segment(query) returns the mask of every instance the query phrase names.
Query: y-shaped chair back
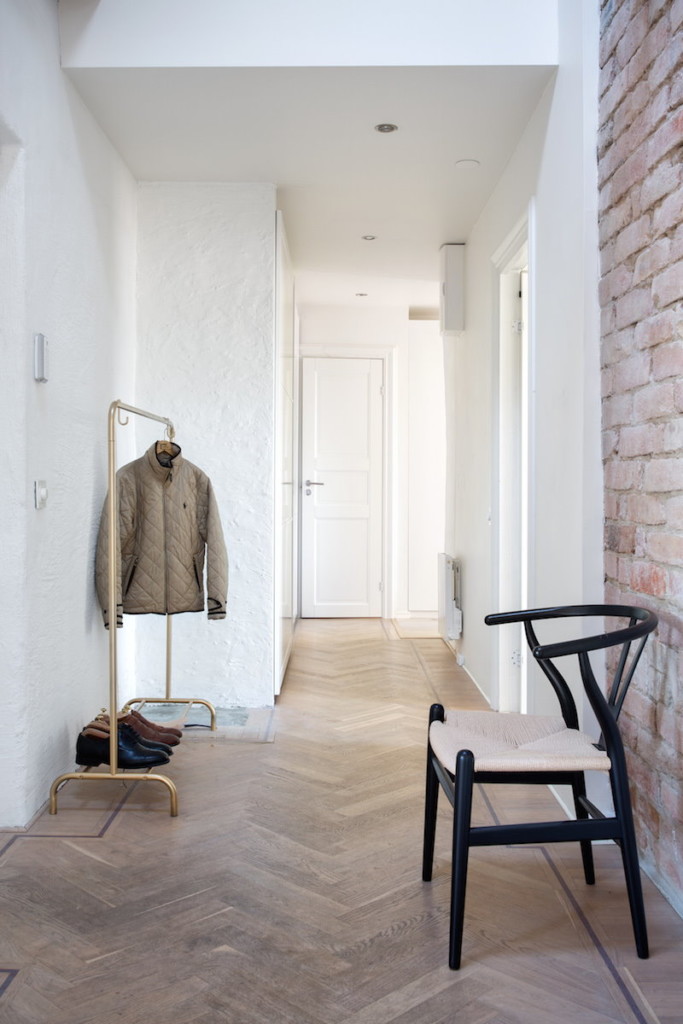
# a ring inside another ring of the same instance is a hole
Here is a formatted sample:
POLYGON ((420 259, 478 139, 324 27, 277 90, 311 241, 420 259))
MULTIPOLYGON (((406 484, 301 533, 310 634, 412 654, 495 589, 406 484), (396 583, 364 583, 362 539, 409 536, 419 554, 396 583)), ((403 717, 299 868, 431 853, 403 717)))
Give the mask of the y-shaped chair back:
POLYGON ((460 966, 469 847, 473 846, 580 841, 586 883, 595 882, 591 841, 611 839, 620 844, 637 950, 639 957, 648 957, 648 943, 625 755, 617 719, 647 638, 657 625, 657 615, 643 608, 619 605, 587 605, 558 607, 489 615, 485 621, 491 625, 522 622, 532 654, 554 689, 562 717, 445 710, 439 703, 430 708, 423 860, 423 880, 431 881, 439 788, 444 789, 454 809, 449 966, 456 969, 460 966), (577 819, 474 827, 470 823, 473 783, 571 785, 577 819), (539 643, 534 625, 545 620, 594 618, 627 619, 628 625, 591 635, 545 644, 539 643), (579 730, 576 703, 556 660, 572 655, 577 655, 583 687, 603 735, 597 743, 579 730), (587 798, 584 774, 588 770, 608 771, 615 810, 605 814, 587 798), (590 652, 617 648, 616 666, 605 697, 591 667, 590 652))

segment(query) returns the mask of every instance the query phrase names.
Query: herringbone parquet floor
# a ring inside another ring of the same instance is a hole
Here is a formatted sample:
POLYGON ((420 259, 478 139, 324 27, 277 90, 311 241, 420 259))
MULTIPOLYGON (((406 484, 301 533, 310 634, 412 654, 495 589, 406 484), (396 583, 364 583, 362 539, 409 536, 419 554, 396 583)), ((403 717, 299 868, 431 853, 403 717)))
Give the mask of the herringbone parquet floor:
MULTIPOLYGON (((165 788, 154 784, 69 782, 61 793, 58 816, 42 815, 27 833, 0 835, 1 900, 0 1024, 377 1024, 671 1024, 683 1020, 683 922, 649 883, 645 885, 652 951, 649 962, 635 957, 617 850, 607 845, 596 848, 598 885, 584 886, 577 852, 570 847, 475 850, 471 861, 463 967, 457 974, 447 968, 448 814, 440 824, 434 882, 420 882, 421 818, 427 706, 435 699, 463 706, 482 706, 478 693, 438 639, 401 640, 389 622, 301 621, 285 686, 275 713, 274 743, 184 739, 168 768, 180 791, 180 817, 171 819, 165 788)), ((475 814, 483 821, 529 811, 544 816, 547 796, 490 788, 479 793, 475 814)))

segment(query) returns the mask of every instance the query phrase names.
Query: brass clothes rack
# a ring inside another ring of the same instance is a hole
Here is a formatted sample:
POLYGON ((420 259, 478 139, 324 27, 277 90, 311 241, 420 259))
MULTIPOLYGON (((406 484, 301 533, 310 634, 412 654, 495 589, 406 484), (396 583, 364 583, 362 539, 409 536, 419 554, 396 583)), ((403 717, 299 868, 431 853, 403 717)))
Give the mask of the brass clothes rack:
MULTIPOLYGON (((169 792, 171 816, 178 816, 177 790, 173 781, 165 776, 148 770, 143 773, 128 774, 118 769, 117 686, 117 588, 119 557, 117 541, 118 533, 118 496, 116 482, 116 425, 125 426, 129 421, 129 417, 121 418, 123 412, 166 424, 169 440, 173 440, 175 433, 174 425, 170 419, 126 404, 117 399, 109 406, 108 423, 108 507, 109 525, 108 548, 109 568, 108 591, 109 621, 109 717, 110 724, 109 745, 109 767, 107 771, 85 771, 64 773, 55 779, 50 789, 50 814, 57 814, 57 794, 60 787, 70 779, 101 781, 119 780, 154 781, 166 786, 169 792)), ((202 699, 190 699, 174 698, 170 697, 171 679, 171 616, 167 614, 166 699, 156 698, 139 699, 127 702, 124 711, 133 704, 149 702, 162 703, 204 704, 211 712, 211 729, 216 730, 216 717, 213 705, 202 699)))

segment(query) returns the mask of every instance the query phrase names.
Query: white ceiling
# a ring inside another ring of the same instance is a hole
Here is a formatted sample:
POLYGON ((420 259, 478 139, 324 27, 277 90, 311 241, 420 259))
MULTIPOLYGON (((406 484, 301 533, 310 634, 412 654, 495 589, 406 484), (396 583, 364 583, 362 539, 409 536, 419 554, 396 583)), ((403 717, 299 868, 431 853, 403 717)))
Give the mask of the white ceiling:
POLYGON ((438 251, 442 243, 464 241, 516 146, 528 120, 552 74, 552 67, 522 67, 71 69, 67 73, 136 178, 143 180, 275 182, 296 270, 300 303, 432 306, 438 304, 438 251), (394 122, 400 130, 387 136, 374 131, 375 123, 394 122), (457 161, 474 159, 480 165, 458 167, 457 161), (375 242, 361 240, 365 234, 377 235, 375 242))

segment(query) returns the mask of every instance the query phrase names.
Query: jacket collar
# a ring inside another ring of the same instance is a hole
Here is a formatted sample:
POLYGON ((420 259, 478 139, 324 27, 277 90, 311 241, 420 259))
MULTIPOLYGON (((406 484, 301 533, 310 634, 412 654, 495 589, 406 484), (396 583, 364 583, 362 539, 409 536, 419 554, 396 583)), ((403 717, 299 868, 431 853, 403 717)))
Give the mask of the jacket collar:
POLYGON ((156 455, 157 441, 146 451, 145 458, 153 473, 161 479, 166 480, 171 472, 176 471, 184 461, 181 452, 181 447, 172 442, 171 462, 170 466, 161 465, 156 455))

